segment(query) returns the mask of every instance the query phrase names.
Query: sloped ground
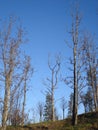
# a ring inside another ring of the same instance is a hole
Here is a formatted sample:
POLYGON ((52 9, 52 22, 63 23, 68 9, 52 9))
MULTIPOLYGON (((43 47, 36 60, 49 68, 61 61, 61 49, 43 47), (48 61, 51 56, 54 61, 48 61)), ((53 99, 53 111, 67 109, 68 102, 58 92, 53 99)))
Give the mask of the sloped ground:
POLYGON ((42 123, 31 125, 28 126, 31 127, 27 130, 98 130, 98 112, 92 112, 94 113, 90 113, 79 115, 78 120, 78 125, 74 127, 71 125, 71 119, 66 119, 61 121, 49 122, 42 123))
POLYGON ((62 120, 60 121, 50 122, 46 122, 34 124, 27 125, 23 127, 19 126, 21 127, 11 127, 13 126, 7 127, 7 130, 98 130, 98 112, 92 112, 94 113, 90 113, 79 115, 78 120, 79 118, 78 123, 78 125, 74 127, 71 125, 71 119, 62 120))

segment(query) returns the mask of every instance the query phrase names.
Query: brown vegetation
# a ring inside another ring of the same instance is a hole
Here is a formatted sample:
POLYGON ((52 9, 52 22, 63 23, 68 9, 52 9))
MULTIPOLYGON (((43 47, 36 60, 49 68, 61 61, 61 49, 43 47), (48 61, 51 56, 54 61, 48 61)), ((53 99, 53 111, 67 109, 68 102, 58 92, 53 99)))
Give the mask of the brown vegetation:
POLYGON ((33 124, 27 125, 23 127, 19 126, 20 127, 15 127, 11 126, 7 127, 7 130, 98 130, 98 112, 94 112, 92 113, 82 114, 78 116, 78 125, 76 126, 72 126, 71 123, 71 119, 69 118, 64 120, 52 122, 53 121, 49 122, 46 122, 33 124))

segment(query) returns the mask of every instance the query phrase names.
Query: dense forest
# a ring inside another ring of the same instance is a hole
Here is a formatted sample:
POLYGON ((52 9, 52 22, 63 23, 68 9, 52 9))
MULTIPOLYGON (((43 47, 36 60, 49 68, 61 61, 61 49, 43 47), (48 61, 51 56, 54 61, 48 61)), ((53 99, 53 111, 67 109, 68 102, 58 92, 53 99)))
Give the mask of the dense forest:
MULTIPOLYGON (((43 95, 45 96, 45 102, 39 100, 37 107, 37 115, 38 113, 40 123, 55 122, 56 124, 59 119, 59 116, 57 112, 57 109, 55 105, 55 94, 59 81, 64 83, 68 87, 71 89, 69 101, 66 100, 66 96, 59 99, 62 112, 63 122, 65 121, 65 113, 67 110, 67 119, 70 119, 70 124, 74 126, 78 125, 80 118, 78 115, 78 110, 81 103, 84 108, 85 115, 91 112, 93 113, 98 112, 98 44, 96 38, 96 36, 98 40, 98 36, 96 32, 93 33, 82 29, 82 24, 83 18, 81 15, 79 6, 76 3, 71 11, 70 18, 71 16, 70 30, 67 32, 71 39, 68 41, 65 40, 65 44, 73 51, 71 56, 69 52, 69 59, 67 59, 69 67, 68 69, 72 75, 68 76, 63 76, 65 70, 63 70, 63 74, 61 73, 62 65, 62 57, 59 53, 55 57, 53 62, 51 62, 51 55, 47 56, 47 65, 50 72, 50 76, 44 81, 45 91, 43 95)), ((26 105, 27 94, 30 90, 28 86, 30 80, 33 80, 34 73, 36 73, 35 69, 31 62, 32 56, 28 55, 24 51, 24 47, 27 42, 25 29, 21 25, 18 20, 14 17, 10 16, 5 24, 2 20, 0 23, 0 123, 2 130, 6 130, 8 126, 24 126, 33 122, 34 123, 36 118, 35 113, 36 113, 33 109, 32 119, 31 122, 28 116, 28 112, 25 111, 26 105)), ((96 18, 98 16, 96 10, 96 18)), ((97 117, 95 115, 95 120, 97 117)))

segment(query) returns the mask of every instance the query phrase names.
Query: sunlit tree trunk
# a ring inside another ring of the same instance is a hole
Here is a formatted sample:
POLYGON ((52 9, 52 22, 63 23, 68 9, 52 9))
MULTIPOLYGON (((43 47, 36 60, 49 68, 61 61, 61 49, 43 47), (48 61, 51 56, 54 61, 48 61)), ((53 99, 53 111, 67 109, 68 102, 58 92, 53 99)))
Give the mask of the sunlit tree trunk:
POLYGON ((77 71, 78 72, 77 68, 78 66, 77 67, 78 61, 77 56, 78 48, 77 50, 78 44, 79 34, 79 30, 80 18, 78 9, 77 6, 74 13, 73 11, 72 18, 73 18, 72 25, 72 32, 73 46, 73 68, 74 70, 73 71, 74 85, 73 101, 73 110, 72 123, 73 125, 77 125, 78 119, 78 78, 77 73, 78 75, 77 71))
POLYGON ((33 72, 33 68, 31 66, 30 57, 28 56, 26 56, 24 62, 24 67, 23 71, 24 79, 23 78, 24 82, 23 93, 23 99, 22 112, 22 124, 21 122, 22 126, 24 125, 25 115, 25 109, 26 101, 27 87, 27 81, 30 76, 32 76, 33 72))
POLYGON ((55 101, 54 96, 55 90, 57 87, 58 80, 58 76, 60 69, 60 56, 57 56, 55 61, 53 62, 55 62, 54 65, 51 64, 49 60, 48 61, 48 66, 51 72, 51 77, 49 78, 47 78, 47 80, 49 84, 45 83, 45 86, 47 86, 47 89, 50 95, 51 95, 51 99, 52 113, 51 111, 52 115, 52 121, 55 121, 55 106, 54 99, 55 101))
POLYGON ((77 53, 76 55, 77 50, 77 46, 78 45, 74 44, 74 52, 73 50, 74 56, 74 92, 73 99, 74 97, 73 102, 73 125, 76 125, 77 123, 77 115, 78 101, 78 92, 77 79, 77 66, 76 63, 77 63, 76 59, 77 61, 76 57, 77 53))
POLYGON ((22 114, 22 123, 21 123, 23 127, 24 124, 25 112, 26 98, 26 90, 27 92, 26 87, 26 82, 25 80, 23 92, 24 93, 23 97, 23 101, 22 114))
POLYGON ((1 33, 2 34, 0 38, 0 51, 1 55, 0 60, 2 64, 1 68, 0 68, 2 72, 1 73, 4 80, 3 79, 4 83, 4 87, 5 91, 4 96, 3 111, 2 116, 2 130, 6 130, 7 122, 8 118, 8 114, 10 102, 11 92, 11 88, 13 80, 13 76, 14 77, 16 73, 15 74, 15 70, 18 66, 20 64, 19 59, 19 51, 20 45, 22 41, 22 32, 24 32, 20 28, 18 29, 15 37, 12 37, 13 28, 12 28, 15 21, 14 22, 13 18, 10 18, 9 21, 7 28, 6 27, 5 32, 1 33))
POLYGON ((3 126, 2 130, 6 130, 6 125, 8 114, 9 105, 10 97, 10 82, 8 78, 7 79, 5 86, 5 91, 4 102, 4 106, 2 116, 3 114, 2 121, 2 128, 3 126))

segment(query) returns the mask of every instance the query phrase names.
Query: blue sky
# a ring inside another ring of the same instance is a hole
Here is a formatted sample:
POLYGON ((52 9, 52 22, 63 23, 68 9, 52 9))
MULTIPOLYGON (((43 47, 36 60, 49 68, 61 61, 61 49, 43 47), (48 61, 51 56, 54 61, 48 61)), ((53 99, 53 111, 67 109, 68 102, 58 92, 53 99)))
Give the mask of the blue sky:
MULTIPOLYGON (((27 45, 25 45, 24 49, 28 55, 30 55, 32 60, 32 64, 34 67, 36 71, 33 76, 32 78, 31 87, 32 85, 32 90, 28 93, 27 102, 27 109, 35 108, 38 101, 44 101, 45 97, 41 92, 43 90, 44 92, 45 88, 45 87, 42 82, 44 79, 50 75, 50 72, 47 65, 48 58, 48 54, 52 54, 51 55, 53 58, 55 54, 60 53, 61 53, 62 57, 62 68, 61 73, 63 70, 63 75, 67 73, 67 69, 66 60, 72 53, 72 52, 68 47, 65 42, 65 40, 69 40, 69 36, 67 33, 68 30, 70 30, 70 25, 71 21, 70 14, 70 8, 72 5, 72 1, 75 1, 73 0, 0 0, 0 19, 5 19, 9 17, 7 16, 14 15, 18 17, 19 17, 22 24, 26 29, 28 33, 27 32, 27 37, 29 41, 27 45)), ((98 0, 79 0, 80 2, 80 9, 82 16, 82 30, 87 30, 98 35, 98 15, 96 15, 96 13, 98 9, 98 0)), ((58 88, 55 94, 55 98, 58 99, 62 97, 64 95, 67 101, 70 93, 70 89, 63 83, 59 83, 58 88)), ((58 101, 57 105, 59 109, 60 107, 60 103, 58 101)), ((57 110, 60 111, 57 113, 61 113, 61 110, 57 110)))

